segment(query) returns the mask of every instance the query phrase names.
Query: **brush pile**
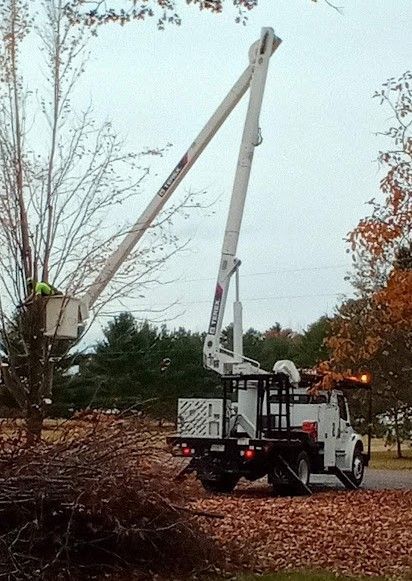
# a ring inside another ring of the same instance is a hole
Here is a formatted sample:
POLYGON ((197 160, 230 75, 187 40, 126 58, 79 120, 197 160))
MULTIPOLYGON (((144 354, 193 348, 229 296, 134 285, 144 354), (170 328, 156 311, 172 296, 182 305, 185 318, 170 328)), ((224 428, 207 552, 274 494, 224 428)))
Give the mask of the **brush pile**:
POLYGON ((0 445, 0 576, 9 579, 69 579, 121 574, 142 571, 142 578, 151 577, 157 573, 170 579, 175 576, 179 578, 192 571, 207 570, 209 562, 219 563, 219 553, 195 522, 193 512, 179 505, 182 498, 182 487, 177 491, 172 472, 164 467, 165 455, 160 446, 165 437, 153 425, 142 420, 129 421, 98 415, 87 422, 81 419, 61 425, 56 430, 55 441, 27 448, 20 433, 3 431, 0 445))

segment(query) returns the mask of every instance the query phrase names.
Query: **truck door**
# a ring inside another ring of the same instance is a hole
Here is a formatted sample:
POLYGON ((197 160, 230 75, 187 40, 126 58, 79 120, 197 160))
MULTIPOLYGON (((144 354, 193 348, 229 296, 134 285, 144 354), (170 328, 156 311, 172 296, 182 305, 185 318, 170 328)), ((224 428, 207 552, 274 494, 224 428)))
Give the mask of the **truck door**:
POLYGON ((337 449, 341 451, 346 451, 349 442, 351 438, 353 432, 353 428, 351 427, 347 404, 346 399, 343 394, 339 393, 337 395, 337 402, 339 410, 339 427, 337 435, 337 449))
POLYGON ((339 424, 339 411, 337 405, 332 401, 326 405, 324 420, 324 464, 325 468, 331 467, 336 465, 336 450, 337 436, 339 424))

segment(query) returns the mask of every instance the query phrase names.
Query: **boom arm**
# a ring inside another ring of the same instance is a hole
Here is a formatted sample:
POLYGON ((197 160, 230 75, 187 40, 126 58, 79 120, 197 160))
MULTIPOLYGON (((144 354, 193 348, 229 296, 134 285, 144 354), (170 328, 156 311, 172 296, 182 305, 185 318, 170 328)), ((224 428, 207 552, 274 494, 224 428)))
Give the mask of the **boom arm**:
MULTIPOLYGON (((204 348, 204 362, 205 366, 223 375, 234 373, 233 364, 241 364, 237 371, 249 373, 259 372, 257 363, 244 357, 242 353, 233 353, 221 347, 220 342, 223 319, 229 286, 231 277, 237 270, 240 263, 236 256, 237 246, 255 147, 259 144, 259 119, 270 57, 281 42, 274 34, 273 29, 263 27, 261 37, 257 49, 250 87, 249 104, 246 117, 230 205, 226 226, 216 287, 208 333, 205 339, 204 348)), ((234 342, 235 348, 241 344, 239 338, 234 342)), ((240 304, 237 299, 238 309, 240 304)))
MULTIPOLYGON (((262 38, 251 46, 249 53, 249 64, 202 130, 138 219, 119 246, 107 260, 101 271, 91 285, 82 301, 83 309, 82 318, 86 318, 88 309, 92 307, 121 266, 130 254, 137 243, 142 237, 205 148, 248 89, 252 79, 261 74, 266 65, 262 66, 276 49, 280 42, 273 34, 270 29, 263 29, 266 31, 262 38)), ((225 247, 227 246, 228 256, 232 256, 232 249, 236 247, 238 231, 239 225, 234 224, 227 232, 225 247)), ((251 138, 257 141, 258 136, 252 121, 247 131, 251 138)), ((232 204, 242 206, 236 212, 243 210, 243 203, 240 199, 234 202, 232 197, 232 204)), ((258 91, 254 90, 254 100, 260 109, 258 91)), ((246 168, 241 171, 242 177, 238 176, 241 182, 248 173, 246 168)), ((245 157, 248 155, 245 148, 245 157)))

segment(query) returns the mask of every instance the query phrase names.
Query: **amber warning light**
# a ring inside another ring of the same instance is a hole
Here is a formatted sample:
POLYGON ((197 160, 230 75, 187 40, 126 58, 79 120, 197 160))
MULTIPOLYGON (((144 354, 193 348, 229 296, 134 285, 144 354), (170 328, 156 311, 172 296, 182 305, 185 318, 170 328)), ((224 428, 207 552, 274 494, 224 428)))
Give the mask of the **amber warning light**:
POLYGON ((370 372, 366 371, 352 376, 347 377, 348 381, 353 381, 361 383, 365 385, 371 384, 372 380, 372 375, 370 372))

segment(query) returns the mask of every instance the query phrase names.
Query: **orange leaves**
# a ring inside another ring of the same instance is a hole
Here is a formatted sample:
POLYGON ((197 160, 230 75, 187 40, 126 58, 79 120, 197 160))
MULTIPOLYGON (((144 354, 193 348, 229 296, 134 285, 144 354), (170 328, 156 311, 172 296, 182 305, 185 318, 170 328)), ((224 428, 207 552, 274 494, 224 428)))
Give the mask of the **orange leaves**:
POLYGON ((391 336, 395 333, 400 333, 406 340, 412 333, 412 270, 402 270, 398 268, 394 268, 385 287, 368 298, 347 302, 342 305, 337 316, 332 323, 330 336, 326 339, 326 343, 331 355, 331 361, 337 367, 347 369, 354 368, 372 361, 377 357, 378 353, 388 345, 393 349, 391 336))
POLYGON ((371 262, 381 257, 385 258, 395 251, 398 246, 411 237, 412 211, 412 138, 411 134, 412 120, 412 75, 409 71, 397 79, 393 78, 384 83, 381 91, 374 94, 379 98, 382 104, 387 104, 395 116, 395 124, 384 133, 392 142, 389 146, 387 151, 380 153, 378 160, 386 172, 380 183, 380 188, 383 195, 383 200, 379 202, 374 199, 369 202, 373 209, 372 215, 361 220, 356 228, 347 235, 353 252, 359 249, 366 249, 370 254, 371 262))
POLYGON ((332 368, 332 363, 324 361, 320 363, 317 368, 317 372, 322 373, 322 379, 309 391, 312 393, 316 393, 320 390, 325 390, 327 391, 335 388, 337 382, 343 380, 345 376, 351 374, 350 370, 347 370, 347 373, 340 373, 332 368))
POLYGON ((381 346, 381 338, 379 316, 376 308, 369 300, 363 299, 348 301, 341 306, 338 314, 332 322, 330 335, 325 342, 331 354, 331 362, 339 368, 344 369, 350 373, 350 370, 368 362, 372 359, 381 346))
MULTIPOLYGON (((402 235, 403 230, 406 224, 404 215, 399 220, 392 216, 384 220, 373 217, 365 218, 361 220, 356 228, 348 234, 348 239, 351 244, 352 251, 356 250, 359 245, 367 249, 373 257, 379 257, 383 255, 389 246, 399 239, 402 235)), ((412 212, 411 214, 411 224, 412 222, 412 212)))
POLYGON ((391 274, 387 285, 383 290, 376 294, 374 298, 375 303, 380 310, 382 317, 383 323, 395 327, 403 326, 412 328, 412 270, 404 270, 395 269, 391 274))
POLYGON ((398 78, 392 78, 383 84, 383 89, 375 94, 382 104, 388 105, 394 115, 394 124, 383 133, 391 141, 386 152, 380 152, 378 160, 385 172, 380 182, 381 200, 373 198, 368 202, 372 209, 371 215, 361 219, 356 227, 349 233, 347 238, 354 256, 356 272, 354 283, 363 298, 356 301, 349 301, 341 307, 332 327, 332 333, 327 342, 334 361, 344 366, 371 361, 381 351, 394 351, 394 333, 405 345, 412 332, 412 133, 412 73, 407 72, 398 78))

